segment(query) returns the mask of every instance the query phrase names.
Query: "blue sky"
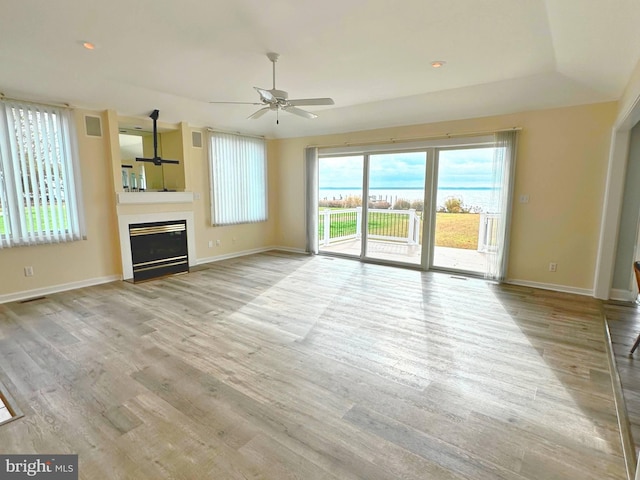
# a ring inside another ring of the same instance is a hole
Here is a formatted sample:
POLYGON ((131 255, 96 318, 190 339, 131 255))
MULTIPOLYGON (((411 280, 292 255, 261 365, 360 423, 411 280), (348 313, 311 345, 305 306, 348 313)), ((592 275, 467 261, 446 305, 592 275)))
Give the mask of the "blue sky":
MULTIPOLYGON (((493 148, 475 148, 473 149, 447 150, 440 151, 439 174, 439 188, 476 188, 492 186, 492 170, 493 148)), ((370 188, 423 188, 425 181, 425 170, 426 154, 418 152, 370 155, 370 188)), ((351 157, 325 158, 320 159, 320 168, 319 172, 320 188, 359 188, 362 184, 363 157, 359 156, 351 157)))

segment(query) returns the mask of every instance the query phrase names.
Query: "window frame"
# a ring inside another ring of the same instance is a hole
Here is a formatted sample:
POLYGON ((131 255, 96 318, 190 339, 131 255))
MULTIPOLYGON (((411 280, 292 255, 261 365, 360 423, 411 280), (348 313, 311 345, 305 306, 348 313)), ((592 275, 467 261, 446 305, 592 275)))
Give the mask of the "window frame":
POLYGON ((0 235, 0 248, 67 242, 86 238, 81 192, 81 179, 74 112, 67 108, 9 99, 0 99, 0 206, 4 228, 0 235))

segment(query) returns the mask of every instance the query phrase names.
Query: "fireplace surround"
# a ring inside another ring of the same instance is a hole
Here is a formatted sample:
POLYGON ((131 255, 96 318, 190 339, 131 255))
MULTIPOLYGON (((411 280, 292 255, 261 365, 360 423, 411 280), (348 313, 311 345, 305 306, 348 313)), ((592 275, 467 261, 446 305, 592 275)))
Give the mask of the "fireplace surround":
POLYGON ((134 262, 132 252, 130 233, 130 227, 141 224, 145 224, 171 222, 184 222, 186 230, 187 260, 189 266, 194 266, 196 259, 195 243, 194 220, 194 216, 192 211, 177 211, 175 212, 147 213, 131 214, 121 214, 118 216, 119 232, 123 278, 125 280, 137 280, 134 276, 134 262))
POLYGON ((189 272, 186 223, 185 219, 171 221, 130 224, 129 230, 132 258, 133 276, 135 282, 173 274, 185 273, 189 272))

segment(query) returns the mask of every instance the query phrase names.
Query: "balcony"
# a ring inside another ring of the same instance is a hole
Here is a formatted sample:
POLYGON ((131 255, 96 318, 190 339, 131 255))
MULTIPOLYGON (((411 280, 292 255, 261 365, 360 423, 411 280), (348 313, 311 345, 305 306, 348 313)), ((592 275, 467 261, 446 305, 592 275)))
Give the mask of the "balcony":
MULTIPOLYGON (((367 252, 367 257, 383 260, 419 265, 421 261, 422 245, 422 213, 412 209, 407 210, 369 209, 367 252)), ((362 207, 340 209, 324 209, 319 211, 319 249, 323 252, 359 256, 361 252, 362 234, 361 230, 362 220, 362 207)), ((493 214, 479 214, 479 226, 477 234, 477 248, 456 248, 438 245, 437 236, 434 251, 433 265, 449 269, 482 273, 486 271, 486 263, 494 248, 492 240, 495 236, 498 216, 493 214)))

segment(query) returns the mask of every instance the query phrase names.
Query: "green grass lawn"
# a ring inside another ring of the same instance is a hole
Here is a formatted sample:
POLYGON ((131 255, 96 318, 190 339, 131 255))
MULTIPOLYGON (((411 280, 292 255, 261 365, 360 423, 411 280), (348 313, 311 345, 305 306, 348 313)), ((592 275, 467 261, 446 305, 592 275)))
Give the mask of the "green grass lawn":
MULTIPOLYGON (((26 217, 27 222, 31 222, 32 227, 34 231, 38 230, 45 230, 44 219, 42 215, 43 211, 41 209, 40 226, 38 229, 36 214, 36 207, 32 206, 30 210, 31 214, 27 214, 26 217)), ((6 234, 5 223, 5 218, 3 214, 2 210, 0 210, 0 234, 6 234)), ((48 206, 39 208, 47 208, 49 211, 49 220, 51 223, 51 217, 54 213, 55 207, 48 206)), ((66 217, 62 220, 65 222, 65 228, 67 228, 67 221, 66 217)), ((63 206, 63 213, 67 208, 63 206)))
MULTIPOLYGON (((436 223, 435 246, 465 249, 477 249, 480 214, 462 213, 436 213, 436 223)), ((406 238, 408 230, 408 215, 394 215, 386 214, 373 214, 369 220, 369 233, 376 235, 388 236, 406 238)), ((356 213, 348 214, 344 214, 340 220, 333 218, 331 224, 331 238, 356 234, 356 213)), ((324 231, 323 217, 320 216, 319 229, 319 238, 323 239, 324 231)))

